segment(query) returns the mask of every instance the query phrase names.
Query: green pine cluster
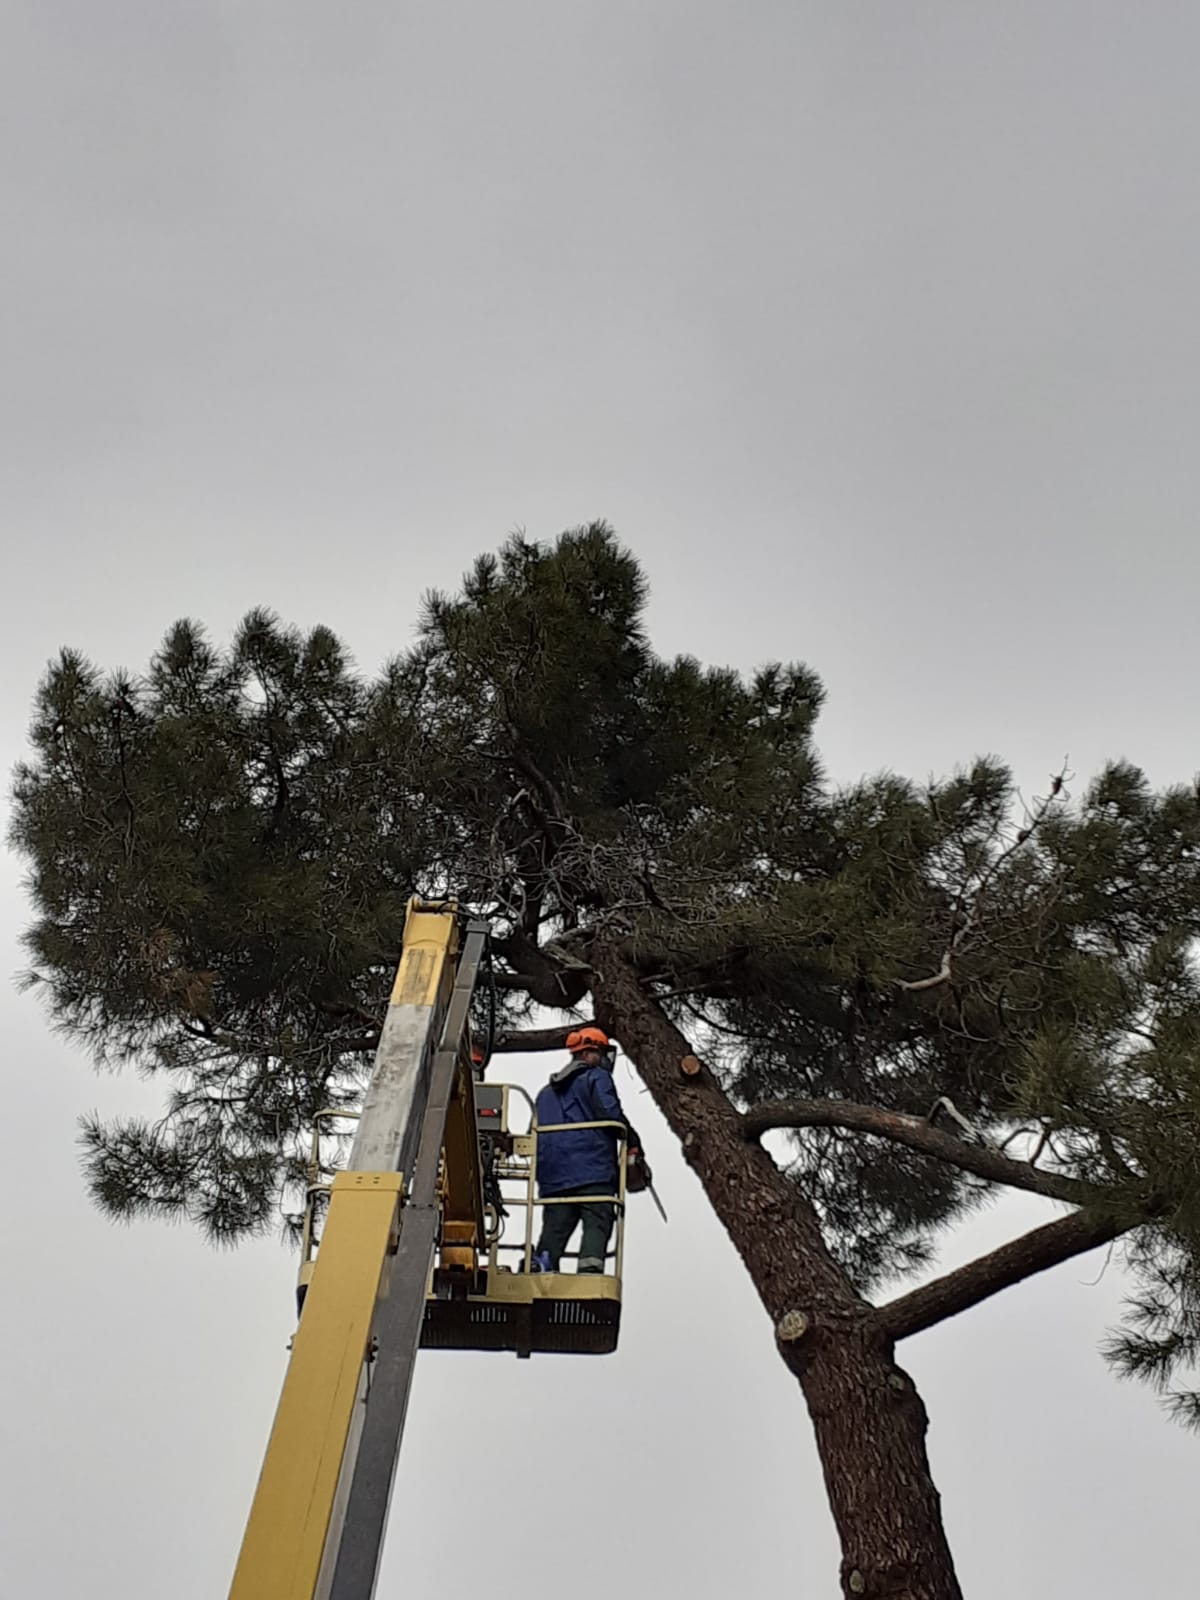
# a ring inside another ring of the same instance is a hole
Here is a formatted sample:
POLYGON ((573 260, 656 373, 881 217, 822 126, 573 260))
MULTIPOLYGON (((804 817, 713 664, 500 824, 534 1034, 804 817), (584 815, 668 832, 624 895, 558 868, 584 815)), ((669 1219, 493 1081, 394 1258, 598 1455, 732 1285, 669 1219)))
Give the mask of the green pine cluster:
MULTIPOLYGON (((1200 1351, 1200 993, 1193 945, 1200 927, 1200 801, 1192 788, 1153 792, 1136 768, 1115 764, 1075 799, 1061 776, 1026 810, 995 759, 933 785, 882 775, 838 791, 824 780, 812 739, 823 690, 807 667, 770 665, 752 676, 656 656, 645 631, 646 579, 606 526, 594 523, 543 547, 518 538, 477 561, 457 594, 426 597, 415 644, 367 682, 327 629, 303 636, 259 610, 221 651, 192 622, 175 625, 143 677, 105 676, 66 650, 39 688, 29 761, 16 774, 14 840, 32 869, 31 974, 58 1025, 110 1065, 132 1064, 164 1084, 162 1119, 84 1125, 86 1170, 96 1200, 113 1215, 184 1215, 224 1242, 270 1227, 298 1180, 313 1112, 359 1096, 394 968, 408 895, 453 893, 494 923, 501 1030, 588 1014, 589 948, 616 940, 636 963, 645 988, 704 1051, 739 1106, 832 1100, 941 1120, 959 1138, 1077 1184, 1076 1199, 1117 1219, 1139 1288, 1113 1359, 1171 1391, 1200 1351)), ((925 1260, 940 1230, 995 1191, 977 1173, 827 1118, 788 1134, 788 1168, 819 1209, 830 1244, 862 1284, 925 1260)), ((1174 1403, 1194 1421, 1200 1413, 1184 1387, 1174 1403)))

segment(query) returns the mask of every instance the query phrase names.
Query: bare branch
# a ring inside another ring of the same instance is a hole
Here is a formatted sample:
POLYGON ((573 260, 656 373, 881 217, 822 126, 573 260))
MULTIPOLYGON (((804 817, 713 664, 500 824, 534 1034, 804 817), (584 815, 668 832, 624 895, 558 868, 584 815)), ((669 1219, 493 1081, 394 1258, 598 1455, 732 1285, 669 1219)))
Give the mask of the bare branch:
POLYGON ((832 1127, 886 1139, 985 1180, 1074 1204, 1082 1204, 1093 1197, 1093 1191, 1080 1181, 1039 1170, 1011 1159, 990 1148, 969 1144, 954 1135, 937 1130, 926 1119, 877 1107, 843 1100, 809 1100, 799 1099, 766 1104, 749 1109, 741 1118, 743 1136, 753 1141, 772 1128, 832 1127))
POLYGON ((1036 1167, 1047 1145, 1051 1139, 1051 1124, 1047 1121, 1043 1126, 1036 1146, 1032 1154, 1029 1158, 1030 1167, 1036 1167))
MULTIPOLYGON (((937 973, 917 980, 897 980, 897 986, 904 992, 924 992, 941 986, 951 981, 954 958, 980 925, 979 910, 985 892, 1010 858, 1034 837, 1063 793, 1067 777, 1066 765, 1052 778, 1050 792, 1038 802, 1032 812, 1026 811, 1026 820, 1009 845, 998 853, 983 872, 973 893, 966 914, 955 930, 943 955, 937 973)), ((955 907, 956 914, 967 901, 966 884, 960 888, 955 907)))
POLYGON ((952 954, 955 946, 953 945, 944 952, 938 972, 923 979, 910 981, 897 979, 899 989, 909 992, 920 992, 935 988, 949 981, 952 974, 952 954))
POLYGON ((927 1115, 926 1120, 931 1127, 935 1125, 939 1113, 943 1113, 953 1121, 961 1132, 959 1136, 987 1143, 970 1122, 958 1109, 950 1097, 944 1095, 937 1098, 927 1115))
POLYGON ((925 1330, 1030 1277, 1112 1241, 1137 1224, 1097 1210, 1082 1209, 1044 1225, 955 1270, 888 1303, 879 1309, 879 1316, 889 1336, 897 1341, 925 1330))

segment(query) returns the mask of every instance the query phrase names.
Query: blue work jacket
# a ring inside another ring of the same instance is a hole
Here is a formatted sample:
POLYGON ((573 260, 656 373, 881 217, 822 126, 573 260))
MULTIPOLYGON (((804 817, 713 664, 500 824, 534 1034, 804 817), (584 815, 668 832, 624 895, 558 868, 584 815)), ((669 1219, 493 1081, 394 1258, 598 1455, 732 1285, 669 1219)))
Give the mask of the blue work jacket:
MULTIPOLYGON (((586 1187, 598 1193, 615 1194, 618 1180, 618 1145, 621 1130, 611 1128, 583 1128, 537 1136, 537 1176, 540 1195, 551 1196, 586 1187)), ((551 1077, 536 1099, 536 1119, 538 1127, 567 1123, 614 1120, 628 1125, 609 1069, 572 1062, 551 1077)))

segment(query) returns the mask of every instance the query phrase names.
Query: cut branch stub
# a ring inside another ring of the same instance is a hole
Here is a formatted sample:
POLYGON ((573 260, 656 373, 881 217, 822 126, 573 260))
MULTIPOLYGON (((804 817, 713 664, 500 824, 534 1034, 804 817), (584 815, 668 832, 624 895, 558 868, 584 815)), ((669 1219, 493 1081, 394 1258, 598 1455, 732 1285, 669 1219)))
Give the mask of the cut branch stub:
POLYGON ((700 1060, 694 1054, 687 1054, 680 1060, 680 1070, 683 1076, 691 1078, 699 1075, 701 1068, 700 1060))
POLYGON ((781 1344, 794 1345, 806 1336, 811 1325, 810 1318, 802 1311, 793 1309, 786 1312, 776 1325, 776 1340, 781 1344))

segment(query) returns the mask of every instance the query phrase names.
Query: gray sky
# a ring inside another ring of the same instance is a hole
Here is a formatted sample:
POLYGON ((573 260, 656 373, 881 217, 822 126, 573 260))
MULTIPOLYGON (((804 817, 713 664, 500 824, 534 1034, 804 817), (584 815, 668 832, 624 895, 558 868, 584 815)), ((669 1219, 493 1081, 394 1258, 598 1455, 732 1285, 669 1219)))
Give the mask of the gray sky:
MULTIPOLYGON (((177 615, 199 616, 222 638, 253 603, 339 630, 367 670, 406 640, 423 589, 453 584, 474 555, 520 524, 535 538, 606 515, 649 567, 656 644, 747 668, 770 656, 808 659, 831 691, 820 744, 835 778, 885 766, 923 776, 990 750, 1009 758, 1031 792, 1067 755, 1082 778, 1110 755, 1139 759, 1160 784, 1193 776, 1195 750, 1200 222, 1195 88, 1200 12, 1186 3, 686 3, 316 4, 309 0, 9 0, 0 10, 0 166, 5 220, 0 358, 2 761, 19 757, 34 680, 61 643, 136 669, 177 615)), ((806 1417, 747 1281, 626 1069, 619 1081, 651 1148, 672 1223, 640 1207, 631 1222, 623 1346, 608 1362, 426 1356, 410 1416, 381 1595, 460 1593, 476 1558, 496 1600, 581 1600, 666 1593, 836 1595, 836 1552, 806 1417)), ((77 1113, 157 1103, 136 1079, 103 1080, 11 989, 2 1006, 10 1196, 1 1341, 0 1593, 201 1600, 225 1594, 278 1391, 290 1328, 293 1261, 271 1242, 219 1256, 183 1230, 113 1227, 88 1211, 76 1170, 77 1113)), ((1200 1443, 1169 1426, 1145 1391, 1115 1384, 1095 1350, 1120 1301, 1119 1270, 1089 1257, 924 1336, 903 1351, 931 1411, 930 1451, 969 1599, 1185 1592, 1200 1556, 1195 1502, 1200 1443)), ((1043 1215, 1023 1199, 991 1211, 946 1247, 952 1262, 1043 1215)), ((9 971, 24 915, 10 858, 2 912, 9 971)))

